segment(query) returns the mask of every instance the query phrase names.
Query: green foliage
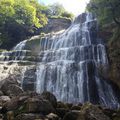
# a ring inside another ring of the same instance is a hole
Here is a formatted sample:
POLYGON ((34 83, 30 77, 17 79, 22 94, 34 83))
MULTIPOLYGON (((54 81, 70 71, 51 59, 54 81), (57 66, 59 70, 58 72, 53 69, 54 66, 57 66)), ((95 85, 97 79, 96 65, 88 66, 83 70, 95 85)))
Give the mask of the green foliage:
POLYGON ((0 47, 3 49, 8 49, 10 48, 22 40, 34 35, 37 33, 38 33, 39 29, 40 28, 44 27, 47 23, 48 22, 48 18, 53 17, 51 16, 58 18, 63 18, 67 19, 70 18, 70 19, 74 16, 70 13, 66 12, 63 6, 57 3, 53 5, 47 6, 43 5, 38 2, 38 0, 0 0, 0 47))
POLYGON ((68 18, 73 19, 74 15, 73 14, 66 11, 64 7, 60 4, 59 3, 55 3, 55 4, 48 6, 47 13, 47 15, 51 18, 56 18, 54 17, 59 18, 68 18))
POLYGON ((37 2, 33 0, 30 2, 26 0, 15 0, 15 4, 16 3, 14 6, 15 10, 15 14, 14 16, 15 20, 19 23, 29 25, 27 26, 32 26, 34 25, 39 28, 40 27, 41 27, 47 23, 46 20, 47 22, 46 16, 43 16, 45 15, 41 13, 41 12, 40 10, 38 14, 37 12, 38 12, 36 8, 37 7, 41 7, 36 4, 38 4, 37 2), (45 19, 45 21, 42 20, 45 19), (39 16, 41 15, 42 17, 39 16))
POLYGON ((0 24, 4 24, 5 22, 8 18, 13 16, 15 12, 13 7, 14 3, 14 0, 1 0, 0 3, 0 24))
POLYGON ((64 7, 60 4, 59 3, 55 3, 55 4, 48 6, 48 14, 52 16, 59 16, 65 11, 64 7))
POLYGON ((44 5, 39 4, 37 0, 0 0, 0 45, 2 48, 6 48, 7 47, 12 46, 13 43, 16 43, 24 39, 28 36, 33 34, 35 31, 37 29, 46 25, 48 20, 47 17, 44 12, 46 8, 44 5))
POLYGON ((103 25, 107 23, 111 23, 114 22, 118 25, 120 26, 120 0, 90 0, 90 4, 89 2, 87 9, 88 7, 88 10, 96 14, 98 18, 99 22, 100 20, 101 25, 103 25))
POLYGON ((68 18, 73 19, 74 15, 73 14, 66 11, 62 13, 61 16, 64 17, 68 18))

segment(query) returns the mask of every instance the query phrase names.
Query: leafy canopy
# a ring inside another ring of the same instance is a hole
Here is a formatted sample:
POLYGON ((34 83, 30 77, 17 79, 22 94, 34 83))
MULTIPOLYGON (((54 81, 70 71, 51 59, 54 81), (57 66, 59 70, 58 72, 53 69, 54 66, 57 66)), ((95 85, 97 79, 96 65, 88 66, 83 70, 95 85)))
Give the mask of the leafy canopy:
POLYGON ((118 25, 120 26, 120 0, 90 0, 90 4, 89 2, 87 9, 88 7, 88 10, 96 14, 101 24, 104 24, 114 22, 118 25))
POLYGON ((49 17, 54 17, 52 16, 56 17, 54 16, 60 17, 64 17, 68 18, 73 19, 74 15, 71 13, 70 13, 67 11, 65 9, 61 4, 57 3, 51 5, 49 5, 47 11, 47 13, 49 17))
POLYGON ((12 20, 13 21, 18 23, 19 24, 24 24, 28 26, 32 26, 41 27, 47 23, 47 17, 42 12, 42 7, 43 9, 42 5, 40 6, 38 2, 35 0, 1 0, 0 3, 0 22, 1 24, 12 20), (36 12, 40 11, 39 12, 39 13, 36 12))
POLYGON ((62 19, 62 17, 71 18, 73 17, 71 13, 66 12, 62 5, 58 4, 55 4, 50 6, 46 6, 39 3, 38 0, 0 0, 0 47, 4 49, 9 49, 15 45, 19 42, 29 37, 34 35, 39 34, 40 31, 42 27, 43 27, 47 24, 48 20, 48 18, 55 16, 55 17, 59 17, 59 15, 62 19))

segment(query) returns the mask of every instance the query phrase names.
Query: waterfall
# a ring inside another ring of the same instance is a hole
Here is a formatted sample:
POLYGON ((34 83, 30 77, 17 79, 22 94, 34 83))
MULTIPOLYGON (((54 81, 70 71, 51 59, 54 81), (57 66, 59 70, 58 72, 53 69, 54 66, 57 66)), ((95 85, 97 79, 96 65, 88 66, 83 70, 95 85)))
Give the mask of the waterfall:
POLYGON ((25 40, 23 41, 18 44, 10 51, 3 51, 0 55, 0 61, 8 61, 6 62, 10 61, 15 62, 13 61, 18 61, 22 60, 20 61, 24 60, 24 59, 26 56, 26 52, 29 52, 25 50, 24 50, 27 40, 25 40))
POLYGON ((40 46, 41 50, 39 54, 39 62, 37 65, 37 69, 36 73, 37 77, 36 84, 36 90, 39 94, 40 93, 46 90, 51 92, 54 93, 58 100, 60 100, 66 102, 79 103, 79 102, 83 103, 88 101, 93 103, 96 104, 100 104, 107 107, 113 108, 119 107, 119 101, 114 92, 110 84, 99 75, 99 67, 102 66, 107 69, 108 64, 108 60, 107 58, 105 46, 100 38, 99 39, 97 33, 98 28, 96 19, 91 13, 87 13, 82 15, 75 19, 75 20, 72 24, 67 30, 60 34, 55 34, 51 36, 47 36, 42 38, 40 41, 40 46))
POLYGON ((13 50, 19 50, 19 51, 24 49, 24 48, 26 44, 27 40, 25 40, 21 42, 14 47, 13 50))

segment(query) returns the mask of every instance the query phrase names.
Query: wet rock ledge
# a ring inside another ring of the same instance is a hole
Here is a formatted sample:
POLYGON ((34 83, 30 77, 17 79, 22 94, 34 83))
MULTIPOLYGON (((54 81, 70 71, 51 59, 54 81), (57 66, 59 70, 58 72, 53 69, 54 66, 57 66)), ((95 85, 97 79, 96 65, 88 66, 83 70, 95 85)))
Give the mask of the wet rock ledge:
POLYGON ((98 105, 94 105, 90 103, 81 104, 81 103, 74 105, 76 104, 69 103, 65 103, 58 101, 57 100, 55 96, 52 93, 48 92, 43 92, 42 94, 38 94, 34 92, 23 92, 21 91, 19 95, 5 96, 1 91, 0 94, 0 118, 1 116, 0 120, 120 120, 120 110, 114 110, 102 107, 98 105))

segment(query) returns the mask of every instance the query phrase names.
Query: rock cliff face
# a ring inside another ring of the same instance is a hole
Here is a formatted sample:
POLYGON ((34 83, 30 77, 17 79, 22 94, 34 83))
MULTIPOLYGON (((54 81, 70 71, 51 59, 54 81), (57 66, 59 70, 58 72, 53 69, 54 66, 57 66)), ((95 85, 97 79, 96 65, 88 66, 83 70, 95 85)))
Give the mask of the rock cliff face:
POLYGON ((105 75, 105 77, 106 77, 110 80, 117 84, 119 87, 120 89, 120 29, 118 28, 117 27, 115 24, 109 24, 111 25, 107 25, 102 29, 102 33, 101 30, 99 35, 102 36, 100 37, 104 39, 107 47, 107 52, 109 60, 109 66, 110 64, 109 68, 108 75, 105 75))
POLYGON ((45 33, 56 32, 66 29, 71 25, 71 20, 70 19, 60 18, 51 18, 48 20, 48 24, 42 29, 45 33))

